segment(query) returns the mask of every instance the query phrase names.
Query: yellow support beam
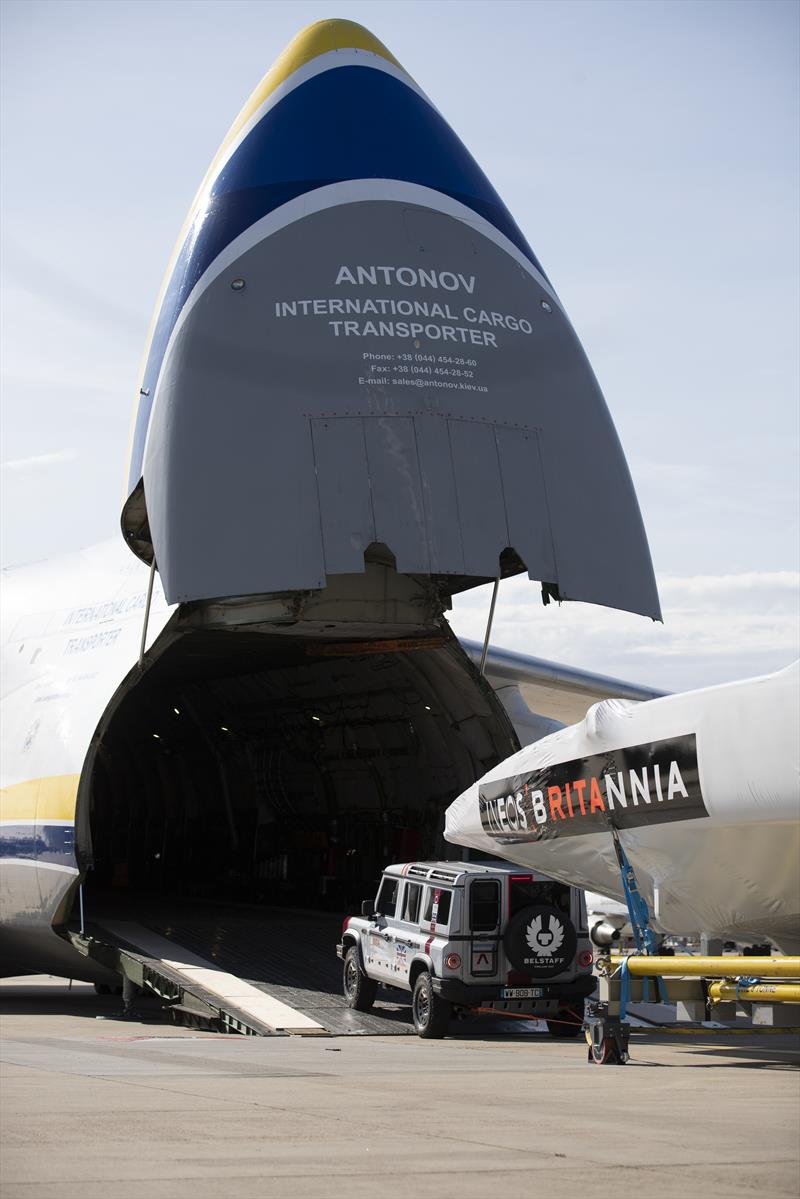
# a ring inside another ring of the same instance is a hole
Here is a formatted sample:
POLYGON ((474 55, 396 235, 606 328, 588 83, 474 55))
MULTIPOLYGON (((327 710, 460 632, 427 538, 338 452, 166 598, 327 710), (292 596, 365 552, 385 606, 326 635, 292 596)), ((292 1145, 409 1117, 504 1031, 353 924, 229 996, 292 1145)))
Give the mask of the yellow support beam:
POLYGON ((708 996, 712 1003, 727 1001, 800 1004, 800 984, 771 984, 760 983, 747 986, 738 986, 732 982, 717 981, 710 984, 708 988, 708 996))
POLYGON ((800 957, 761 957, 727 956, 723 957, 632 955, 626 956, 615 954, 610 957, 612 969, 616 970, 625 959, 628 964, 628 972, 633 977, 709 977, 728 978, 744 976, 754 976, 760 978, 800 979, 800 957))

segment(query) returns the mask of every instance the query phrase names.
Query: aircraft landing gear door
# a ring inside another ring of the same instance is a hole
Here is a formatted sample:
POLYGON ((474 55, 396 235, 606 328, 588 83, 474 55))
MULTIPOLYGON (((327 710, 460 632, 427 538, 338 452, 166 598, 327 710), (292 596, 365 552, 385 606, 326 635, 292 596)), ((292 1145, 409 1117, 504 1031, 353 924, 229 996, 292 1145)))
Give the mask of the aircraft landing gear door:
POLYGON ((363 956, 370 973, 384 981, 391 982, 396 979, 396 972, 391 968, 394 966, 397 904, 401 879, 385 876, 382 881, 376 901, 376 915, 364 933, 363 956))
POLYGON ((482 978, 495 981, 499 972, 499 933, 501 914, 500 884, 495 880, 472 879, 469 888, 469 917, 473 938, 470 948, 470 973, 473 978, 482 978))

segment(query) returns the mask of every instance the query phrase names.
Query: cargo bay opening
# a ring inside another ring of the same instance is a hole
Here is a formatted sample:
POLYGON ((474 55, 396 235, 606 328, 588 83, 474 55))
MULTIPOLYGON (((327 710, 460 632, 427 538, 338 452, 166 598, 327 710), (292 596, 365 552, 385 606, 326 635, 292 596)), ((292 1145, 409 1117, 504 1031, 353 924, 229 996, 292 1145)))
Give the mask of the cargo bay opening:
POLYGON ((390 563, 371 560, 364 576, 339 576, 322 592, 301 597, 247 597, 180 608, 149 652, 145 671, 131 671, 100 725, 82 777, 76 831, 88 915, 109 897, 158 896, 346 911, 371 894, 387 862, 453 855, 443 840, 443 813, 454 797, 519 745, 499 699, 476 671, 442 617, 440 596, 433 582, 395 574, 390 563))

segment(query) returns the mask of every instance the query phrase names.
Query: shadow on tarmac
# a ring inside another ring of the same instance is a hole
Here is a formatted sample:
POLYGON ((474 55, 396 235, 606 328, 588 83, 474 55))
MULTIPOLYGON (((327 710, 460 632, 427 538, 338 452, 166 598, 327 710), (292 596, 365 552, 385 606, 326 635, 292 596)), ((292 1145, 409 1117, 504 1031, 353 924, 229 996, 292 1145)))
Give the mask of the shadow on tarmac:
MULTIPOLYGON (((120 995, 98 995, 91 984, 75 981, 71 987, 68 979, 48 978, 46 982, 33 981, 33 975, 30 982, 22 978, 11 981, 3 980, 0 984, 0 1017, 14 1015, 66 1016, 90 1019, 122 1019, 122 1001, 120 995)), ((171 1023, 169 1014, 157 998, 143 995, 136 1002, 136 1019, 141 1022, 163 1025, 171 1023)))
POLYGON ((716 1033, 703 1030, 694 1035, 686 1032, 673 1034, 635 1029, 630 1040, 631 1065, 675 1069, 712 1067, 796 1071, 800 1068, 800 1038, 789 1031, 772 1032, 749 1029, 733 1033, 723 1031, 716 1033), (650 1046, 682 1048, 685 1056, 678 1062, 647 1061, 647 1053, 650 1046))
POLYGON ((763 1043, 757 1046, 706 1048, 691 1049, 690 1053, 696 1057, 707 1057, 713 1055, 718 1060, 713 1064, 726 1066, 735 1065, 741 1068, 787 1071, 800 1071, 800 1042, 797 1037, 785 1036, 770 1037, 770 1043, 763 1043), (735 1061, 720 1062, 718 1058, 735 1058, 735 1061), (771 1042, 778 1040, 777 1046, 771 1042))

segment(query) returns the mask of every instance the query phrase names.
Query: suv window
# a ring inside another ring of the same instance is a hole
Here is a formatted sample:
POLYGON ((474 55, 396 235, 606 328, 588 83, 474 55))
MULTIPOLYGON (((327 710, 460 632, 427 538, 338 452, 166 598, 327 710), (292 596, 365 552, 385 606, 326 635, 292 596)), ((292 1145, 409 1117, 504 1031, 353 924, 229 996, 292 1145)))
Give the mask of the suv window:
POLYGON ((400 880, 386 875, 381 883, 375 905, 377 914, 392 918, 395 914, 400 880))
POLYGON ((470 889, 470 928, 476 932, 488 932, 493 931, 498 927, 500 919, 500 888, 498 880, 473 880, 470 889))
POLYGON ((448 925, 451 905, 452 892, 448 890, 430 887, 427 894, 427 898, 423 918, 425 922, 430 923, 433 918, 434 906, 438 897, 435 917, 437 928, 444 928, 448 925))
POLYGON ((405 893, 405 901, 403 907, 403 911, 402 920, 412 923, 417 923, 422 889, 421 884, 407 883, 405 893))
POLYGON ((510 902, 509 919, 520 910, 532 904, 551 904, 566 914, 570 915, 570 889, 567 885, 551 882, 542 882, 522 877, 518 878, 512 876, 510 884, 510 902))

